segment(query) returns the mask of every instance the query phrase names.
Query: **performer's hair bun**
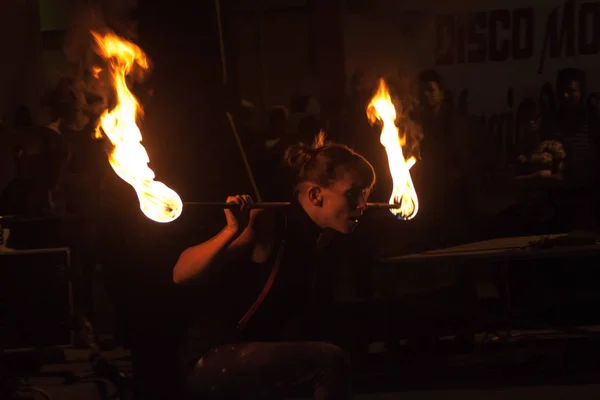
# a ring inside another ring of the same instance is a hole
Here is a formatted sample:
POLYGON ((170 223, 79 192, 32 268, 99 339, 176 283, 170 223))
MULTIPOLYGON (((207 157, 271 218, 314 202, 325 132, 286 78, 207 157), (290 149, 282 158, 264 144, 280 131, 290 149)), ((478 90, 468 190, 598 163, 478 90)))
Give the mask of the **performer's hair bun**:
POLYGON ((327 188, 335 179, 340 178, 340 172, 350 172, 355 176, 358 185, 370 188, 375 182, 375 172, 370 163, 362 156, 345 145, 334 143, 326 140, 325 132, 321 131, 314 139, 313 144, 297 143, 287 148, 283 159, 293 174, 296 184, 308 181, 312 181, 327 188))
POLYGON ((284 160, 288 167, 293 171, 295 175, 302 175, 306 166, 316 159, 320 149, 322 149, 325 145, 325 135, 322 130, 314 139, 313 143, 309 145, 301 142, 290 146, 287 149, 284 156, 284 160))

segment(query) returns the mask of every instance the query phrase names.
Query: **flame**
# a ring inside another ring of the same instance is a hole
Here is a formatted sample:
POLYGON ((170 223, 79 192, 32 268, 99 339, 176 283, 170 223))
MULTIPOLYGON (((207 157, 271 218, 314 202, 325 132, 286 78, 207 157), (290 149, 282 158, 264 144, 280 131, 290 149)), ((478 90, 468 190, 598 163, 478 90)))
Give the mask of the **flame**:
MULTIPOLYGON (((183 204, 181 199, 176 192, 161 182, 154 181, 155 175, 148 165, 149 157, 144 147, 141 143, 142 137, 140 130, 136 123, 136 118, 144 112, 127 85, 127 77, 135 64, 145 70, 149 69, 149 63, 143 51, 136 45, 123 39, 112 33, 102 35, 92 31, 92 35, 98 45, 98 54, 107 61, 110 80, 116 93, 116 104, 114 108, 105 111, 100 118, 96 131, 96 137, 100 138, 104 134, 113 143, 113 148, 109 155, 109 161, 113 169, 118 176, 134 188, 138 196, 141 210, 148 218, 157 222, 171 222, 181 215, 183 204)), ((101 68, 94 68, 94 74, 98 74, 101 68)))
POLYGON ((410 169, 416 162, 416 157, 410 157, 407 161, 403 154, 402 148, 406 143, 406 133, 400 134, 399 129, 395 123, 397 116, 396 109, 392 101, 386 84, 384 80, 380 79, 378 88, 371 100, 367 108, 367 115, 371 124, 378 120, 382 122, 382 129, 380 137, 380 142, 385 148, 387 153, 389 166, 393 181, 393 189, 389 204, 396 204, 400 207, 389 210, 400 219, 410 220, 415 217, 418 212, 419 205, 417 194, 410 173, 410 169))
POLYGON ((102 69, 99 67, 92 67, 92 71, 93 75, 97 80, 99 77, 100 72, 102 72, 102 69))

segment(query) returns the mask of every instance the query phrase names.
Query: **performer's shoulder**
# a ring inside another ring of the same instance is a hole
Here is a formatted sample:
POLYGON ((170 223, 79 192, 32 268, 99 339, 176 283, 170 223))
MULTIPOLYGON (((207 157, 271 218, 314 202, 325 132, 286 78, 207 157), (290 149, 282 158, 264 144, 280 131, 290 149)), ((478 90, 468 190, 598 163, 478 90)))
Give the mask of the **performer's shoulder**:
POLYGON ((254 232, 262 234, 271 234, 274 232, 277 225, 278 218, 278 214, 275 210, 261 209, 253 209, 251 212, 251 218, 250 225, 254 232))

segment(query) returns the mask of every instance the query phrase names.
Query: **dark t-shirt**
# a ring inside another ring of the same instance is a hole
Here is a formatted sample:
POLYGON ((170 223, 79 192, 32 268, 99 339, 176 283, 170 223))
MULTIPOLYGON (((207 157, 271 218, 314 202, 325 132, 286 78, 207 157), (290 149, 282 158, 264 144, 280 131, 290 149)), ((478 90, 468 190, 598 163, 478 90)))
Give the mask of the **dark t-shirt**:
POLYGON ((581 113, 583 114, 570 118, 560 115, 557 121, 557 127, 558 129, 557 138, 563 145, 566 153, 565 166, 565 175, 567 184, 572 188, 582 188, 594 186, 598 181, 599 176, 598 171, 599 162, 598 158, 600 126, 597 116, 586 113, 581 113))
POLYGON ((180 366, 182 374, 187 375, 194 365, 209 349, 225 344, 249 341, 275 341, 303 339, 308 340, 316 336, 320 317, 332 303, 333 297, 332 281, 335 264, 331 262, 332 255, 328 250, 327 244, 332 233, 320 230, 298 204, 294 203, 280 215, 276 236, 285 239, 285 247, 276 279, 260 307, 241 331, 236 325, 254 303, 264 286, 272 269, 279 248, 273 250, 271 258, 266 263, 258 264, 248 261, 242 261, 224 266, 217 271, 210 271, 195 289, 200 295, 199 304, 180 351, 180 366))

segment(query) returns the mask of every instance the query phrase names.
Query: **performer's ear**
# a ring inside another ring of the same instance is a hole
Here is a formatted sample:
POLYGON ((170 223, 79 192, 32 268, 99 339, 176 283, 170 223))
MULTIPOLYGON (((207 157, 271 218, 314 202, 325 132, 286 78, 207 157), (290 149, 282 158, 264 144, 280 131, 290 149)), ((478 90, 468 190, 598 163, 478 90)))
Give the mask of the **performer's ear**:
POLYGON ((317 207, 321 207, 323 204, 323 195, 322 191, 320 187, 316 185, 309 187, 308 193, 308 197, 311 203, 317 207))

